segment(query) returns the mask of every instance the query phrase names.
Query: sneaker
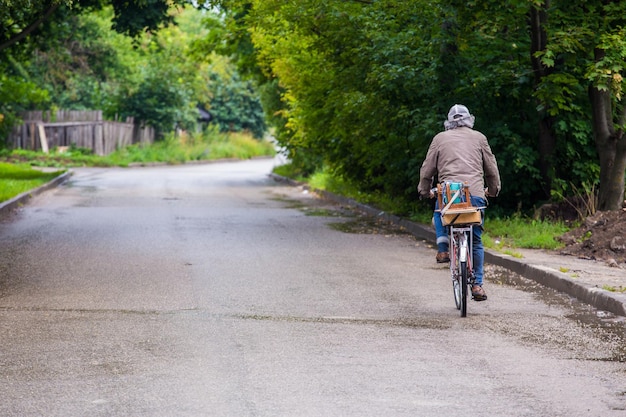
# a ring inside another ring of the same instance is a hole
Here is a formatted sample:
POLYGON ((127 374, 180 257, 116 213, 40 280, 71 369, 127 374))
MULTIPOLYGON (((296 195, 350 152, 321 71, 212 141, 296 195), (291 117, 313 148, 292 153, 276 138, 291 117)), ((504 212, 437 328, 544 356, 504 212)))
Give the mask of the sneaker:
POLYGON ((487 300, 487 296, 482 286, 478 285, 473 285, 471 290, 472 294, 472 298, 476 301, 482 301, 487 300))
POLYGON ((437 263, 446 263, 450 262, 449 253, 447 252, 438 252, 436 255, 436 259, 437 263))

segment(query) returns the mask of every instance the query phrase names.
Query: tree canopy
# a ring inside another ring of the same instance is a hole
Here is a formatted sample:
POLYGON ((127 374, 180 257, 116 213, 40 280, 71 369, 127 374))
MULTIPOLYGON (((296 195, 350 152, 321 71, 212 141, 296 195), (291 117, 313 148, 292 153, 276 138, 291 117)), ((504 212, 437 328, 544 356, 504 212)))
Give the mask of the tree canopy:
POLYGON ((273 112, 283 118, 278 138, 296 160, 311 164, 324 164, 367 189, 413 200, 421 161, 432 136, 441 128, 448 108, 455 103, 465 103, 477 117, 476 127, 487 135, 499 161, 504 185, 500 204, 510 208, 530 208, 544 200, 571 193, 576 189, 600 187, 600 209, 617 209, 623 201, 626 162, 622 94, 625 39, 623 31, 626 4, 618 1, 559 1, 555 0, 471 1, 326 0, 287 2, 276 0, 227 0, 211 2, 223 10, 230 35, 222 43, 246 58, 238 61, 248 66, 251 57, 260 68, 265 79, 277 88, 281 99, 273 112))

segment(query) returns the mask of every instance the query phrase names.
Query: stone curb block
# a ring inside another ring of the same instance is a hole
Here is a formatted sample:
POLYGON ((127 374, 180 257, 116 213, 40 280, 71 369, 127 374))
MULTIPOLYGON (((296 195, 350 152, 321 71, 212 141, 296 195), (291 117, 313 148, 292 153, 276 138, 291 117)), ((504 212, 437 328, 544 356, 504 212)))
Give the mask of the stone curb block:
MULTIPOLYGON (((485 250, 485 259, 488 263, 502 267, 547 287, 571 296, 600 310, 607 311, 622 316, 626 316, 626 296, 614 293, 595 287, 589 287, 574 281, 559 271, 541 265, 537 265, 509 256, 485 250)), ((353 207, 370 216, 382 219, 389 223, 401 226, 417 238, 432 242, 436 241, 435 231, 423 225, 415 223, 397 216, 388 214, 372 207, 359 203, 351 199, 340 196, 327 191, 312 189, 315 193, 328 200, 353 207)), ((292 185, 307 187, 306 185, 274 174, 269 175, 277 181, 286 182, 292 185)))

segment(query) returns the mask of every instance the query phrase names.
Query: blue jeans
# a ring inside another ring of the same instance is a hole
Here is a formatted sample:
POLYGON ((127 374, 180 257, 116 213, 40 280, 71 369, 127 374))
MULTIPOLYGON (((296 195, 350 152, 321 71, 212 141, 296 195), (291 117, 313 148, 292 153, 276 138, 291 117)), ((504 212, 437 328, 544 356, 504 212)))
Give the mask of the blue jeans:
MULTIPOLYGON (((473 227, 473 236, 472 240, 473 256, 473 269, 476 285, 482 285, 484 272, 484 249, 482 241, 482 222, 481 225, 473 227)), ((435 211, 434 216, 434 223, 436 232, 437 242, 438 246, 443 244, 447 248, 449 244, 448 232, 447 227, 443 226, 440 212, 435 211)), ((471 196, 471 202, 473 206, 482 207, 486 206, 486 202, 483 198, 471 196)), ((437 202, 435 209, 438 210, 438 204, 437 202)), ((482 220, 484 224, 484 214, 482 220)))

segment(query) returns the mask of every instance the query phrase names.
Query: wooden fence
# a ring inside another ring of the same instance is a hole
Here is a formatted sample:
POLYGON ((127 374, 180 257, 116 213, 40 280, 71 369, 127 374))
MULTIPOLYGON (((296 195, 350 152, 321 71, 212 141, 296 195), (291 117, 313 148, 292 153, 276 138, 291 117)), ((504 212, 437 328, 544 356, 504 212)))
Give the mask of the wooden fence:
POLYGON ((22 116, 24 123, 16 128, 10 136, 8 145, 13 148, 48 151, 54 148, 68 147, 72 145, 83 148, 91 149, 96 155, 107 155, 120 148, 136 143, 154 143, 154 129, 149 126, 143 126, 133 123, 133 119, 129 118, 123 122, 102 120, 102 111, 73 111, 61 110, 54 113, 37 111, 25 112, 22 116))

